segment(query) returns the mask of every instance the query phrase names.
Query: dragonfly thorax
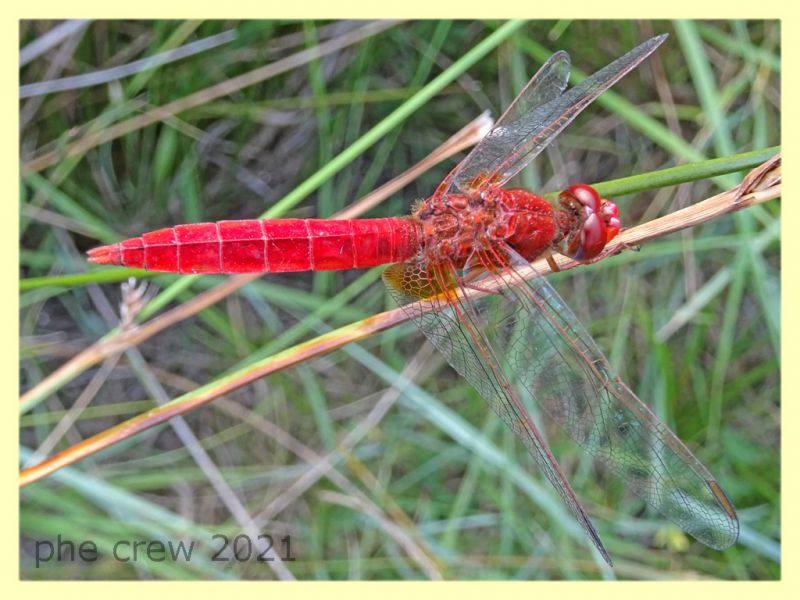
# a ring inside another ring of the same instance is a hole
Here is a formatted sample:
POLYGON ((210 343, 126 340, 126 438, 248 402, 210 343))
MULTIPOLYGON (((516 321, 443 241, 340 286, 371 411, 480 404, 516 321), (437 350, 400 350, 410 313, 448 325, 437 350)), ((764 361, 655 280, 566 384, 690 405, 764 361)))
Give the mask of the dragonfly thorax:
POLYGON ((461 268, 475 251, 497 249, 504 243, 509 244, 526 259, 533 260, 560 238, 560 230, 556 223, 553 207, 544 199, 528 191, 519 189, 490 189, 482 193, 473 195, 451 194, 441 197, 433 197, 421 202, 414 213, 422 228, 422 252, 425 258, 434 262, 449 262, 461 268))

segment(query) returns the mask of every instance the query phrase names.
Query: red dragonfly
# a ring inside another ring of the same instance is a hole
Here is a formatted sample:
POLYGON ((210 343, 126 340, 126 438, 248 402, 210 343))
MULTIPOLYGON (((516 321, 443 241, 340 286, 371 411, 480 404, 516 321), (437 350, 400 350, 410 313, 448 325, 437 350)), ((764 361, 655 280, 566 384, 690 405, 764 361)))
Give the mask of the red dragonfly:
POLYGON ((527 448, 605 560, 612 563, 602 541, 525 406, 533 401, 587 452, 624 480, 627 486, 650 505, 706 545, 719 550, 731 546, 738 538, 739 524, 733 504, 711 474, 686 447, 618 377, 592 338, 544 277, 532 271, 530 261, 555 251, 582 262, 596 257, 621 229, 617 207, 589 186, 576 183, 560 193, 557 206, 526 190, 503 188, 591 102, 653 52, 668 36, 651 38, 566 92, 571 60, 563 50, 550 57, 478 145, 408 217, 351 220, 271 219, 178 225, 89 251, 89 261, 181 273, 244 273, 363 268, 394 262, 384 273, 385 284, 431 342, 474 387, 527 448))

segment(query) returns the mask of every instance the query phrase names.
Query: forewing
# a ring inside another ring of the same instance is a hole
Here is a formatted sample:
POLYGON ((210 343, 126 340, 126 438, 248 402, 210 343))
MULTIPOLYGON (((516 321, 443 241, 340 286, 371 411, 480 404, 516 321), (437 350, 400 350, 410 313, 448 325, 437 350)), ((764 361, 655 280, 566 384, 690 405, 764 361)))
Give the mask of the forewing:
POLYGON ((569 75, 569 57, 563 52, 553 55, 534 77, 489 133, 456 169, 452 176, 452 184, 464 193, 493 186, 501 187, 526 166, 585 108, 601 94, 650 55, 667 38, 666 34, 650 39, 595 73, 561 95, 569 75))
POLYGON ((627 487, 664 515, 706 545, 721 550, 731 546, 738 538, 739 525, 734 506, 712 475, 665 424, 617 377, 607 360, 586 330, 544 277, 538 275, 525 279, 521 276, 531 266, 508 247, 501 257, 491 257, 483 262, 507 262, 513 284, 500 286, 499 278, 488 273, 478 285, 500 287, 501 293, 487 299, 497 316, 486 323, 485 335, 492 347, 503 349, 503 363, 510 378, 522 391, 522 396, 531 398, 589 454, 595 457, 625 481, 627 487))
POLYGON ((528 449, 539 467, 556 489, 575 517, 606 561, 611 565, 611 560, 590 520, 530 416, 515 387, 508 380, 497 357, 502 357, 503 349, 493 345, 483 332, 496 326, 495 320, 499 315, 483 301, 465 302, 452 286, 459 279, 453 270, 435 266, 424 269, 415 264, 406 263, 389 266, 384 275, 384 279, 391 293, 425 335, 454 369, 472 385, 528 449), (438 292, 437 296, 420 300, 421 295, 438 292))
MULTIPOLYGON (((513 143, 506 132, 510 123, 515 123, 522 119, 536 107, 548 104, 561 95, 568 83, 570 68, 570 57, 565 51, 559 51, 551 56, 540 68, 497 121, 492 129, 473 149, 463 161, 456 166, 438 188, 436 194, 445 194, 456 180, 460 182, 457 187, 462 188, 468 174, 472 174, 472 178, 492 171, 501 163, 505 155, 513 150, 513 143), (501 147, 503 141, 512 144, 505 148, 501 147)), ((461 191, 466 191, 466 185, 461 191)))

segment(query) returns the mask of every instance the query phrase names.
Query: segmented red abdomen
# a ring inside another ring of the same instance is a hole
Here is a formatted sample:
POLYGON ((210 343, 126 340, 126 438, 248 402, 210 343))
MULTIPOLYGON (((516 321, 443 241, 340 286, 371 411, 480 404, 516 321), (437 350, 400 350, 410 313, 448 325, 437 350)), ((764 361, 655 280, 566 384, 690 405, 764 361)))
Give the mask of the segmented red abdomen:
POLYGON ((395 218, 340 220, 304 219, 275 219, 228 221, 182 225, 150 232, 138 237, 89 251, 89 261, 98 264, 113 264, 159 271, 188 274, 215 273, 287 272, 292 271, 362 268, 407 260, 418 252, 420 242, 419 223, 411 218, 395 218))

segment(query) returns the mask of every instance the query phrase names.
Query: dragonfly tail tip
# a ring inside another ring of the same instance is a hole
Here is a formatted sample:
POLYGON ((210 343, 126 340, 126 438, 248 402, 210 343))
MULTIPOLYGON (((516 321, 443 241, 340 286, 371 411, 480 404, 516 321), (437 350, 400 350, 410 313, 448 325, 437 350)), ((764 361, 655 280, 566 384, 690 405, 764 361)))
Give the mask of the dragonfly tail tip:
POLYGON ((119 244, 112 244, 91 249, 87 252, 88 262, 95 264, 108 264, 117 265, 121 264, 120 257, 119 244))

